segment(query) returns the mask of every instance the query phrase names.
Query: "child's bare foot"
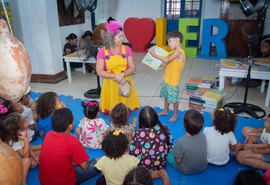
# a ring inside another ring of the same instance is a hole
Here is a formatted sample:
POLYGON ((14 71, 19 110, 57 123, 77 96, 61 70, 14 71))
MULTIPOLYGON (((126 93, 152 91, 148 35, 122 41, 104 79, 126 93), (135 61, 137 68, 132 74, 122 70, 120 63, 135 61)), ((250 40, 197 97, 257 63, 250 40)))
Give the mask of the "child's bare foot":
POLYGON ((161 179, 162 177, 163 185, 170 185, 170 181, 169 177, 167 173, 164 169, 160 169, 162 170, 159 170, 160 175, 161 179))
POLYGON ((167 111, 163 111, 159 113, 158 112, 158 116, 168 115, 170 113, 167 111))
POLYGON ((161 177, 160 176, 160 171, 156 170, 154 172, 153 170, 150 174, 152 178, 153 179, 161 177))
POLYGON ((169 120, 169 122, 174 122, 178 119, 178 115, 173 115, 169 120))

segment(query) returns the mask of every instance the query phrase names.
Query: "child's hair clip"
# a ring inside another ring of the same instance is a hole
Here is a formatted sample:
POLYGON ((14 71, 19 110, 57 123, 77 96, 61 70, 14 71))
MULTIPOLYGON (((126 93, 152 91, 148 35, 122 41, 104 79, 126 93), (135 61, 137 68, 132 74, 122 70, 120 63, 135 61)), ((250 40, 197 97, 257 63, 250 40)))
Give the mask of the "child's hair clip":
POLYGON ((0 114, 3 114, 8 112, 8 108, 3 105, 0 105, 0 114))
POLYGON ((89 102, 85 102, 84 105, 87 106, 89 105, 90 107, 95 106, 99 107, 98 106, 98 103, 97 102, 87 101, 89 102))
POLYGON ((116 129, 113 133, 114 136, 119 136, 120 133, 124 134, 122 130, 118 129, 116 129))
POLYGON ((222 108, 217 109, 220 111, 224 111, 224 108, 220 107, 222 108))

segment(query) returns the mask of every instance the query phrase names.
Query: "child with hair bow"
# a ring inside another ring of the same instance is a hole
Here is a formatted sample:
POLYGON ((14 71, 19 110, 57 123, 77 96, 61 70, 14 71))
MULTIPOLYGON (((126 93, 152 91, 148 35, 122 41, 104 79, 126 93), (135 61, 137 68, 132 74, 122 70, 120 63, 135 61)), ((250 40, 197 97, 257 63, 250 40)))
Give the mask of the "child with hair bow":
POLYGON ((85 117, 81 120, 76 130, 76 134, 79 138, 80 141, 84 147, 89 148, 96 149, 101 148, 101 142, 103 141, 103 137, 105 136, 107 132, 106 132, 109 127, 102 118, 98 118, 99 108, 98 102, 96 101, 90 101, 86 102, 82 102, 82 106, 84 110, 85 117))
POLYGON ((96 164, 96 168, 101 171, 103 175, 97 180, 96 184, 98 185, 102 185, 107 184, 107 185, 116 184, 123 184, 124 179, 126 175, 130 171, 138 165, 140 161, 139 159, 126 153, 126 150, 127 152, 129 146, 129 142, 127 137, 123 131, 119 129, 115 129, 117 130, 111 131, 105 137, 103 141, 102 142, 102 150, 104 151, 105 155, 98 160, 96 164))
POLYGON ((234 131, 235 130, 237 123, 237 116, 234 114, 235 113, 227 108, 222 107, 218 107, 213 111, 212 116, 213 126, 211 127, 205 127, 203 131, 206 137, 207 149, 207 159, 208 163, 214 164, 217 165, 223 165, 229 162, 230 158, 230 151, 232 151, 239 152, 237 151, 241 149, 241 144, 237 143, 236 136, 235 138, 234 131))

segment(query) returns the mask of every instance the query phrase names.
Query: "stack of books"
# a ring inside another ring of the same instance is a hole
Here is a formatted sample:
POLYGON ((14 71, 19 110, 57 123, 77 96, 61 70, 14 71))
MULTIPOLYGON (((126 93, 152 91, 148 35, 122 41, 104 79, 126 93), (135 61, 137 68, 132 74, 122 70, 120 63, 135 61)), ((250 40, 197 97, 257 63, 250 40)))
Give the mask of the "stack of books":
POLYGON ((270 65, 265 63, 260 62, 256 62, 252 64, 252 70, 265 71, 270 71, 270 65))
POLYGON ((237 61, 232 59, 221 59, 221 62, 220 67, 223 69, 232 69, 243 70, 247 70, 248 68, 248 67, 245 63, 241 61, 237 61))
POLYGON ((224 103, 225 91, 220 91, 217 89, 210 89, 202 88, 204 89, 199 89, 194 91, 190 94, 189 103, 189 108, 191 108, 195 109, 199 111, 204 111, 211 112, 216 108, 223 105, 224 103))
POLYGON ((215 84, 216 82, 216 78, 212 77, 192 77, 189 79, 188 80, 186 84, 186 88, 187 94, 191 94, 194 91, 202 88, 204 89, 208 89, 212 88, 215 84))

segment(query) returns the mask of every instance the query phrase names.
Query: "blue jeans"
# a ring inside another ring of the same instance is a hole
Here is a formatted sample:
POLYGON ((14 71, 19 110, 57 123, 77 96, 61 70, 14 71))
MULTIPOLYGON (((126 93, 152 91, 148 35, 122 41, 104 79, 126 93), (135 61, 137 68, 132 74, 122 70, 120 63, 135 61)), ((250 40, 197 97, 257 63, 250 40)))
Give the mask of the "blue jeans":
POLYGON ((89 167, 86 169, 85 170, 83 169, 79 166, 77 166, 75 170, 77 179, 77 183, 75 184, 80 184, 89 179, 95 176, 100 173, 100 171, 96 169, 95 165, 97 161, 94 159, 90 161, 89 162, 89 167))

